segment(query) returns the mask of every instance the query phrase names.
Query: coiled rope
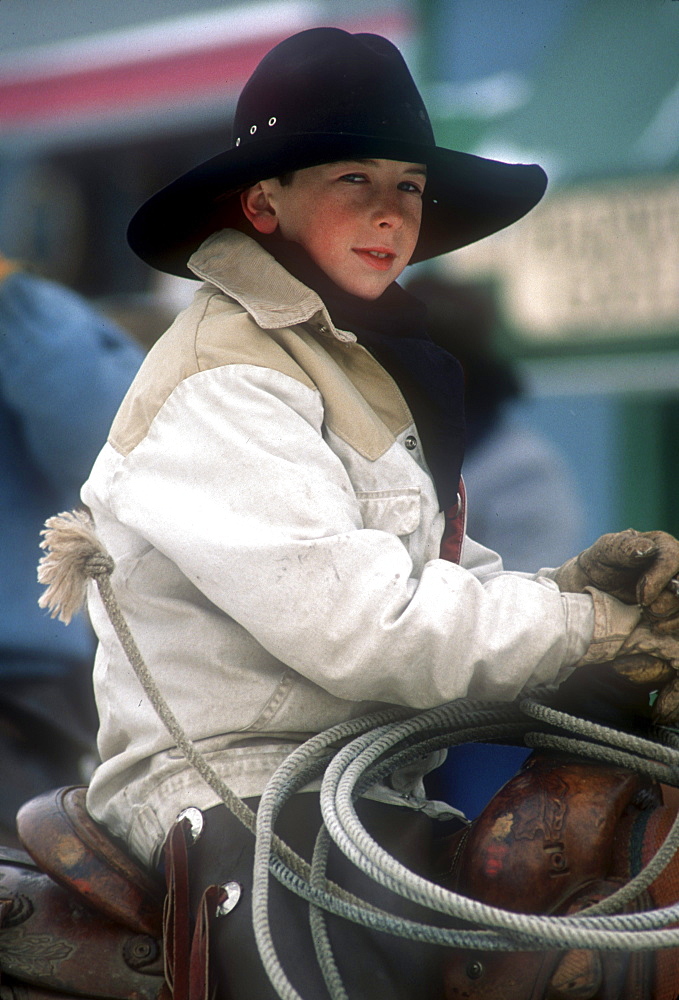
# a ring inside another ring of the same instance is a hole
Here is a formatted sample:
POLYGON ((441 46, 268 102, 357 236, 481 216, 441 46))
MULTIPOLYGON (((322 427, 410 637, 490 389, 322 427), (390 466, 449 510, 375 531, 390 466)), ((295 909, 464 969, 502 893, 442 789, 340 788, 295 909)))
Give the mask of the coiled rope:
POLYGON ((669 785, 679 786, 679 736, 675 730, 659 726, 651 739, 630 735, 559 712, 539 702, 539 692, 513 704, 490 704, 464 699, 412 716, 401 710, 388 710, 343 723, 309 739, 286 758, 268 783, 256 815, 229 789, 185 733, 155 683, 123 617, 110 582, 114 560, 103 550, 87 514, 72 511, 47 521, 38 579, 48 587, 39 603, 67 622, 83 602, 87 578, 94 579, 110 620, 131 665, 158 715, 185 757, 231 811, 255 836, 253 895, 253 926, 262 961, 276 993, 284 1000, 304 1000, 285 974, 272 939, 268 909, 268 872, 310 904, 310 920, 316 954, 332 1000, 348 1000, 327 935, 324 914, 330 912, 364 926, 407 939, 458 948, 497 951, 591 948, 613 951, 659 950, 679 945, 679 904, 632 913, 618 912, 656 879, 679 849, 679 815, 652 860, 634 878, 605 900, 574 915, 548 916, 507 911, 455 893, 408 870, 374 841, 359 821, 354 803, 363 792, 392 772, 439 749, 471 741, 521 741, 528 747, 550 748, 620 766, 669 785), (404 897, 450 919, 452 928, 396 917, 341 889, 326 878, 325 870, 331 841, 368 877, 404 897), (285 802, 312 779, 322 778, 320 798, 323 820, 310 866, 275 835, 275 822, 285 802))

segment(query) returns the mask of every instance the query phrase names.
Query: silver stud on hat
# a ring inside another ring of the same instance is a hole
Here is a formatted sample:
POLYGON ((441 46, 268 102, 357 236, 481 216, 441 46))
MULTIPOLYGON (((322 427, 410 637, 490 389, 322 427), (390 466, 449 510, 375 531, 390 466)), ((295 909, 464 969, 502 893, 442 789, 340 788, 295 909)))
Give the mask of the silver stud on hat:
POLYGON ((241 141, 240 137, 238 137, 237 139, 236 137, 235 146, 237 147, 240 145, 241 141))
POLYGON ((274 116, 273 116, 268 120, 268 124, 270 127, 275 125, 277 121, 276 117, 274 116))
POLYGON ((257 129, 257 125, 252 125, 250 128, 250 134, 253 135, 256 133, 257 129))

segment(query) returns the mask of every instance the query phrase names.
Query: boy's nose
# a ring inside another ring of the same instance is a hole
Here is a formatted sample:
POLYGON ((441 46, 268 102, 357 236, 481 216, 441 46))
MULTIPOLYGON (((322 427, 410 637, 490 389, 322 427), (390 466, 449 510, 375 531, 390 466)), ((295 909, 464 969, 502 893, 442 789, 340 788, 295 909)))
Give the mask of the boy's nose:
POLYGON ((398 198, 385 194, 377 199, 377 203, 375 207, 374 216, 377 225, 382 228, 390 228, 399 227, 403 221, 403 217, 398 198))

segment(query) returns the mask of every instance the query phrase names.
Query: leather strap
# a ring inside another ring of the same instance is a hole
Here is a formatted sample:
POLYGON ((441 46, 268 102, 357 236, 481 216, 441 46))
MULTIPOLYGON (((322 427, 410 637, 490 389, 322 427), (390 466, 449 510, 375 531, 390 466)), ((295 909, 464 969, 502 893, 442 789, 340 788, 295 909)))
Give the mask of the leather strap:
POLYGON ((225 893, 221 886, 211 885, 204 892, 200 902, 192 942, 190 958, 190 967, 189 1000, 209 1000, 210 994, 209 970, 210 952, 210 943, 214 922, 218 919, 217 914, 219 904, 225 899, 225 893))
POLYGON ((192 838, 190 821, 186 817, 173 825, 166 841, 164 854, 167 890, 164 911, 165 978, 170 988, 173 1000, 209 1000, 212 993, 209 973, 211 932, 218 913, 218 908, 227 896, 225 891, 220 885, 209 885, 204 891, 199 903, 194 926, 192 921, 190 898, 189 854, 192 838))
POLYGON ((463 480, 460 479, 458 489, 458 501, 455 506, 446 512, 444 533, 440 548, 440 557, 449 561, 456 563, 460 562, 462 547, 464 538, 466 515, 466 492, 463 480))
POLYGON ((165 977, 172 992, 173 1000, 190 1000, 190 976, 191 926, 188 871, 188 839, 190 835, 190 824, 187 819, 183 819, 173 825, 167 838, 164 851, 167 892, 163 912, 165 977))

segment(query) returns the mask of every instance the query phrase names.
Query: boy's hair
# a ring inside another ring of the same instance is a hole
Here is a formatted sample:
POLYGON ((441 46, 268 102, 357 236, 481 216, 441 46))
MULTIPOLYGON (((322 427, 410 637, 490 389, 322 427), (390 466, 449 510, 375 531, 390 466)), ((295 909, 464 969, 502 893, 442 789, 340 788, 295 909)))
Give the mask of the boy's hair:
POLYGON ((290 171, 282 174, 278 176, 278 180, 281 186, 289 186, 292 182, 294 178, 296 171, 290 171))

